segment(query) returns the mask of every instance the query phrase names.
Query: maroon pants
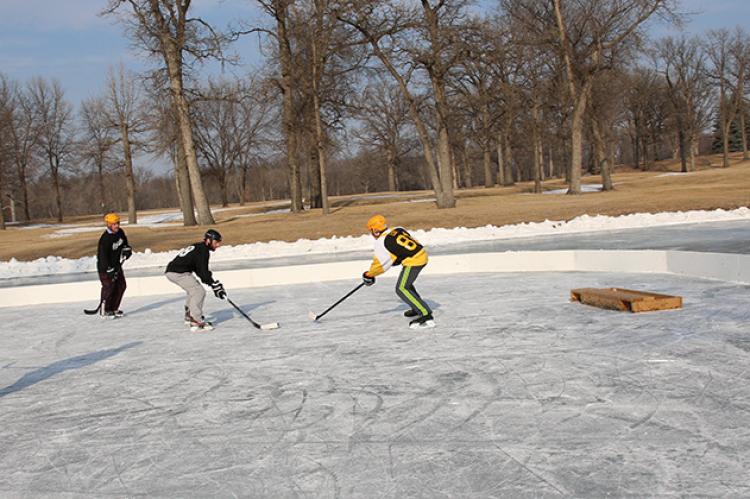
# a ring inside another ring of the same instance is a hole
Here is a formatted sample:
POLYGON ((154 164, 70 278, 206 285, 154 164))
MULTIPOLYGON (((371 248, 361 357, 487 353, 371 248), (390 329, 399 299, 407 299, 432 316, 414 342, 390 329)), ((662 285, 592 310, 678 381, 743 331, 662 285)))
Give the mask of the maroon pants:
POLYGON ((104 303, 104 312, 114 312, 118 310, 126 288, 126 280, 124 274, 121 269, 116 279, 112 279, 104 272, 99 273, 100 280, 102 284, 101 295, 100 301, 104 303))

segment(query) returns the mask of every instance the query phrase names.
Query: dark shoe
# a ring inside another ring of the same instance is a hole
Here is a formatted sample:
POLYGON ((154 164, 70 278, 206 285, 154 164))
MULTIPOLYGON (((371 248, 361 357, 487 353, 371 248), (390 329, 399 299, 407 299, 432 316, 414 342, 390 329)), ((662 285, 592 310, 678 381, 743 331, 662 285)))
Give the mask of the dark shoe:
POLYGON ((419 312, 412 309, 408 309, 410 310, 405 311, 403 315, 408 318, 411 317, 416 317, 420 315, 420 313, 419 312))
POLYGON ((114 312, 114 315, 118 318, 120 318, 124 316, 125 315, 123 311, 122 310, 118 310, 114 312))
POLYGON ((101 315, 102 315, 103 318, 110 319, 115 319, 119 317, 115 311, 103 311, 101 315))
POLYGON ((419 328, 430 328, 435 327, 435 325, 432 314, 428 314, 413 320, 409 322, 409 327, 414 329, 419 328))

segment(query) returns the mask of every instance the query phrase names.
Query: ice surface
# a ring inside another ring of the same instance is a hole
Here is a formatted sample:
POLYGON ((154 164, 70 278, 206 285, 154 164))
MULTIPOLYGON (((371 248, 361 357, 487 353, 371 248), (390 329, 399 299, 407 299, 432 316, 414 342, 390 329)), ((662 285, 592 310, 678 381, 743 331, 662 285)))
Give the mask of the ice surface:
POLYGON ((356 281, 230 291, 231 298, 259 322, 280 321, 281 330, 257 331, 226 303, 208 297, 207 308, 218 328, 210 333, 191 333, 182 323, 182 295, 124 300, 125 319, 107 321, 80 313, 96 304, 96 296, 84 304, 1 309, 3 331, 0 335, 0 496, 107 497, 459 497, 750 496, 750 309, 747 305, 749 287, 663 275, 559 273, 421 276, 416 287, 435 309, 437 328, 425 331, 409 330, 390 278, 357 292, 315 324, 307 318, 308 309, 321 312, 356 285, 356 281), (640 314, 606 311, 567 301, 571 288, 617 286, 683 295, 683 310, 640 314))

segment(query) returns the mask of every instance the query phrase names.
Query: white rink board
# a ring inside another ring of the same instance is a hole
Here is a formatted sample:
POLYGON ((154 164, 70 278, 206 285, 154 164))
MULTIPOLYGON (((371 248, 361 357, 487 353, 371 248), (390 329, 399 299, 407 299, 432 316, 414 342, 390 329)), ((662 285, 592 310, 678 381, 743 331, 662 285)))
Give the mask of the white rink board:
MULTIPOLYGON (((566 250, 562 251, 536 251, 477 253, 433 256, 422 275, 495 272, 566 272, 570 271, 644 273, 666 273, 690 277, 712 279, 744 284, 750 284, 750 255, 647 250, 619 251, 595 250, 566 250)), ((355 279, 369 266, 369 260, 340 262, 224 271, 215 273, 228 290, 279 285, 287 285, 355 279)), ((101 285, 97 280, 80 282, 0 288, 0 307, 24 306, 28 305, 90 301, 99 295, 101 285)), ((162 275, 154 276, 127 278, 127 297, 140 297, 183 293, 162 275)), ((383 278, 394 278, 397 274, 392 271, 383 278)))

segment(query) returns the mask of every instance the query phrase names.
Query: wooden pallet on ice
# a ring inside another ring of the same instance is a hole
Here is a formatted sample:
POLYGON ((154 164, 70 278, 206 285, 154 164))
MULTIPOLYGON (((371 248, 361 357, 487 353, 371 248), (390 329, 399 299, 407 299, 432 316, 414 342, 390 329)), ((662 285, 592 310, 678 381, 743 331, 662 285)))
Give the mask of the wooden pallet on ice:
POLYGON ((618 288, 581 288, 571 290, 571 300, 598 307, 608 309, 636 312, 674 309, 682 307, 682 297, 618 288))

